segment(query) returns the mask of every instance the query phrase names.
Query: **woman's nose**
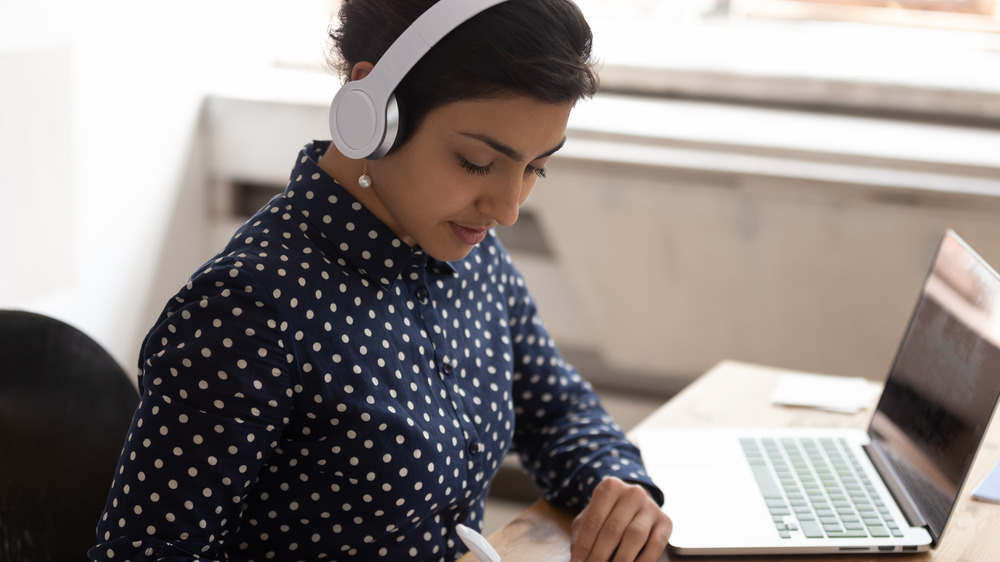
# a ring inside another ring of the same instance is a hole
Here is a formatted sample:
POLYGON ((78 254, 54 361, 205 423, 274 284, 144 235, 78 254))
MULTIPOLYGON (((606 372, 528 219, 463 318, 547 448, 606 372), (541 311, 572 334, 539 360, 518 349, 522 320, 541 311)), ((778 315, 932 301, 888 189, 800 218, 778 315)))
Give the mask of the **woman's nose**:
POLYGON ((516 221, 519 214, 519 209, 525 198, 526 180, 520 177, 511 179, 505 179, 490 187, 488 192, 483 195, 480 200, 480 211, 494 219, 499 224, 503 226, 512 226, 516 221))

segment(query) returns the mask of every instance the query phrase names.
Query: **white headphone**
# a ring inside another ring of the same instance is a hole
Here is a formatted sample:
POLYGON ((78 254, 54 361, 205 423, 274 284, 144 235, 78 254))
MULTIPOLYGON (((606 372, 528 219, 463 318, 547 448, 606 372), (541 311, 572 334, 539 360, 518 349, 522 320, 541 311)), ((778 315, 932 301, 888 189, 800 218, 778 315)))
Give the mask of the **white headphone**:
POLYGON ((336 94, 330 107, 329 122, 333 141, 342 154, 353 159, 377 159, 386 155, 393 146, 399 131, 398 107, 393 92, 406 74, 430 48, 456 27, 477 14, 507 0, 440 0, 429 8, 410 25, 385 52, 369 74, 362 79, 346 83, 336 94))

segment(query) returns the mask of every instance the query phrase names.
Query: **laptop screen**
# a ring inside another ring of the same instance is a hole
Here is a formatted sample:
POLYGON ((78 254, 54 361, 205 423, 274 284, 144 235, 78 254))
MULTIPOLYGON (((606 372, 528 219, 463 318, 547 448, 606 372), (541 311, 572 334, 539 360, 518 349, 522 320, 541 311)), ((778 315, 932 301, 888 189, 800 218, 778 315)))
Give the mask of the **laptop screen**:
POLYGON ((1000 279, 994 270, 950 230, 944 237, 924 286, 869 428, 870 437, 886 456, 927 521, 935 544, 948 520, 989 422, 1000 392, 1000 279))

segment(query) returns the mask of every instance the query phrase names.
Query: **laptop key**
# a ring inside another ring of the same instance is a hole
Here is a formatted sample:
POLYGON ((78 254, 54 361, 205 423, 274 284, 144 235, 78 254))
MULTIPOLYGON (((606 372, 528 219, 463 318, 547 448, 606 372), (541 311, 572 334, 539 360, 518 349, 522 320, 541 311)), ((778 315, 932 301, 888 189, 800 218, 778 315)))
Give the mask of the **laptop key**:
POLYGON ((864 538, 868 536, 866 532, 862 530, 861 531, 853 530, 844 530, 840 531, 827 532, 827 536, 831 538, 864 538))
POLYGON ((765 498, 783 498, 781 490, 771 474, 768 466, 758 465, 751 465, 752 472, 765 498))
POLYGON ((801 529, 807 538, 821 538, 825 536, 822 528, 819 523, 813 520, 801 520, 800 525, 801 529))
POLYGON ((868 531, 873 537, 877 537, 881 538, 890 536, 890 534, 884 526, 880 525, 873 525, 868 527, 868 531))

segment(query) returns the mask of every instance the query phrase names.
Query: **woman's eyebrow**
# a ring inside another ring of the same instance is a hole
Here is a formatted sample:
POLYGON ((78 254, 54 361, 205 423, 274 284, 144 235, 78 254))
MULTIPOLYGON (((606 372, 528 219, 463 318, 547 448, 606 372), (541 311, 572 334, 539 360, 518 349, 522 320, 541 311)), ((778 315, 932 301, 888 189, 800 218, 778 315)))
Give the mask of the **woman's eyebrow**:
MULTIPOLYGON (((489 147, 515 161, 524 161, 528 158, 509 146, 487 135, 472 133, 461 133, 462 135, 482 142, 488 145, 489 147)), ((531 159, 533 160, 544 158, 550 156, 562 148, 566 141, 566 137, 564 135, 559 143, 554 147, 546 152, 531 159)))

